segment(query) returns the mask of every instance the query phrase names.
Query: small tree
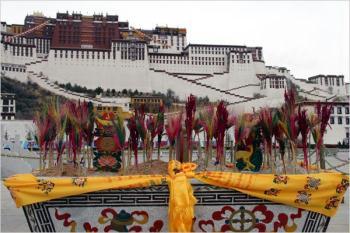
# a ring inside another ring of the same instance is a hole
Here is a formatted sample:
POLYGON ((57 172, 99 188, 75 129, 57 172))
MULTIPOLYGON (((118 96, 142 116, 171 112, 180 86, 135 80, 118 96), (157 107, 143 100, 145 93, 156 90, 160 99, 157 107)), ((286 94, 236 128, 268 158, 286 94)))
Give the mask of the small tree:
POLYGON ((114 96, 116 95, 116 90, 114 88, 111 90, 112 96, 114 96))
POLYGON ((127 95, 128 93, 127 89, 123 89, 122 92, 123 95, 127 95))
POLYGON ((95 89, 95 93, 98 95, 100 95, 103 91, 104 90, 100 87, 98 87, 95 89))
POLYGON ((127 92, 128 96, 132 96, 133 93, 131 89, 128 89, 128 94, 127 92))
POLYGON ((72 86, 70 82, 68 82, 67 84, 66 82, 65 89, 70 90, 72 89, 72 86))
POLYGON ((111 94, 111 90, 108 88, 106 91, 106 96, 108 96, 108 98, 111 94))

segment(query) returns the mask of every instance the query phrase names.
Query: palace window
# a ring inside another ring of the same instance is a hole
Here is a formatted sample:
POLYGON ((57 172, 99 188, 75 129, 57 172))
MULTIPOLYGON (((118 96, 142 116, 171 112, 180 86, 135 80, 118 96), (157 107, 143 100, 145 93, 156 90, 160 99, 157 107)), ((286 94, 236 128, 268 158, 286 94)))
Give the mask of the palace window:
POLYGON ((341 125, 342 123, 342 117, 338 117, 338 124, 341 125))
POLYGON ((350 124, 350 120, 349 117, 346 117, 346 125, 349 125, 350 124))
POLYGON ((330 124, 334 124, 334 117, 330 117, 330 124))
POLYGON ((348 114, 349 114, 349 107, 345 107, 345 113, 348 114))
POLYGON ((334 107, 331 107, 331 114, 334 114, 334 107))
POLYGON ((337 107, 337 112, 338 114, 342 114, 342 107, 337 107))

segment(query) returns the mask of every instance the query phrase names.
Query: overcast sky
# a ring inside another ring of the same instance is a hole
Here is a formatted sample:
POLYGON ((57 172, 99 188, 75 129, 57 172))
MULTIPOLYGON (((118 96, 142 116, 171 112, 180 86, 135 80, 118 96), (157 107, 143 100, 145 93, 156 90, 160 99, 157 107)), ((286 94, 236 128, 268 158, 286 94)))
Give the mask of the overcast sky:
POLYGON ((187 28, 188 43, 240 45, 255 46, 262 46, 266 65, 287 67, 296 78, 305 78, 319 74, 327 74, 344 75, 347 82, 349 81, 349 1, 320 2, 312 1, 304 2, 300 1, 292 2, 281 1, 261 2, 241 2, 237 1, 231 2, 190 2, 186 1, 176 2, 145 2, 77 1, 1 1, 1 21, 5 21, 10 24, 23 24, 25 16, 35 11, 41 11, 45 16, 55 17, 57 12, 76 11, 86 14, 101 13, 118 14, 120 21, 129 21, 129 25, 139 28, 150 29, 156 26, 183 27, 187 28))

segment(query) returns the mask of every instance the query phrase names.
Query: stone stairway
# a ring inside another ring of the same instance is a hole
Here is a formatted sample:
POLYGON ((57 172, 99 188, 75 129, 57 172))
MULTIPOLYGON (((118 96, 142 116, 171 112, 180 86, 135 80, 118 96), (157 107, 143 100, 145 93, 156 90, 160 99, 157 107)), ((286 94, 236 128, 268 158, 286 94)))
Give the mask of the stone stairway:
POLYGON ((246 100, 253 100, 258 98, 244 96, 233 93, 227 90, 223 90, 200 82, 198 81, 212 77, 214 76, 210 74, 204 76, 200 78, 195 79, 191 79, 184 77, 181 75, 177 73, 174 73, 168 72, 164 70, 157 70, 153 68, 150 68, 150 70, 154 72, 163 73, 167 74, 167 75, 184 81, 189 82, 198 86, 204 87, 218 92, 232 97, 232 96, 240 98, 246 100))

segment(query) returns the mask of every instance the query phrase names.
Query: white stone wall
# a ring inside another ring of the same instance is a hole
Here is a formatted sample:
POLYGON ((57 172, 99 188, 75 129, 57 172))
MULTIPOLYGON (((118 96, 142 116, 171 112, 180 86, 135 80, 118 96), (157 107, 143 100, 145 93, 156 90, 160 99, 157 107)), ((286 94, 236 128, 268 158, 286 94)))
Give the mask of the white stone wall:
POLYGON ((102 59, 102 52, 100 52, 100 59, 97 59, 97 55, 95 55, 95 59, 92 59, 92 55, 87 59, 76 58, 77 51, 68 51, 67 58, 65 58, 65 54, 61 59, 59 56, 55 57, 53 49, 51 50, 48 59, 49 61, 45 69, 44 73, 49 76, 51 80, 56 80, 61 83, 70 82, 85 86, 88 88, 95 88, 99 86, 105 89, 109 88, 119 90, 132 88, 144 92, 149 92, 150 90, 148 72, 148 63, 144 60, 137 60, 133 61, 120 59, 120 53, 117 51, 116 59, 112 59, 111 55, 109 60, 107 55, 105 55, 105 59, 102 59), (71 58, 71 53, 73 53, 73 58, 71 58))

